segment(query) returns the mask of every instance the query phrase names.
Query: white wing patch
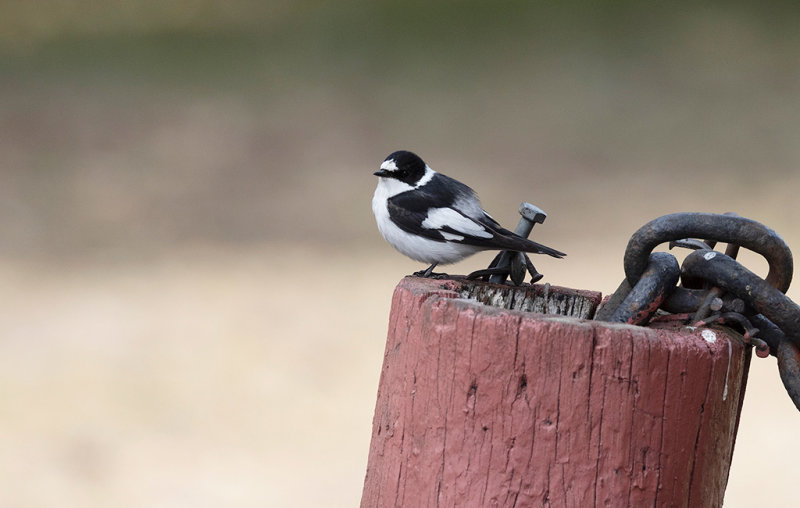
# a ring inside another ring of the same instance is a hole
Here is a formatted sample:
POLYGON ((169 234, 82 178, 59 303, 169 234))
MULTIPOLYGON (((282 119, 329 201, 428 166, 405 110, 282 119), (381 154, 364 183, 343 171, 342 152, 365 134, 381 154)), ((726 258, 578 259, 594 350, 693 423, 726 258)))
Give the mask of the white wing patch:
POLYGON ((486 231, 484 227, 454 210, 450 208, 430 208, 426 218, 422 223, 422 227, 429 229, 440 229, 445 226, 470 236, 486 238, 492 238, 493 234, 486 231))
POLYGON ((441 236, 442 235, 444 239, 452 241, 463 241, 464 237, 460 235, 458 235, 443 231, 440 231, 441 236))

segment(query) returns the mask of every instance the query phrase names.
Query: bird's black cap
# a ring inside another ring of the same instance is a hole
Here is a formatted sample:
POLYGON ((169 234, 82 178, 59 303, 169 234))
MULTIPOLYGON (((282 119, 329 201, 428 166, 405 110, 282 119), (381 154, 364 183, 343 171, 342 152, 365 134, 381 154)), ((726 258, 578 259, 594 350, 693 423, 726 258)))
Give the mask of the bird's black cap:
POLYGON ((413 152, 402 150, 398 150, 387 156, 383 163, 393 161, 395 168, 390 169, 382 166, 382 169, 375 173, 376 175, 400 180, 413 185, 416 182, 425 174, 426 166, 425 162, 413 152))
POLYGON ((385 161, 393 160, 398 168, 399 169, 403 169, 411 171, 424 171, 425 163, 419 156, 412 152, 403 150, 399 150, 394 152, 387 157, 385 161))

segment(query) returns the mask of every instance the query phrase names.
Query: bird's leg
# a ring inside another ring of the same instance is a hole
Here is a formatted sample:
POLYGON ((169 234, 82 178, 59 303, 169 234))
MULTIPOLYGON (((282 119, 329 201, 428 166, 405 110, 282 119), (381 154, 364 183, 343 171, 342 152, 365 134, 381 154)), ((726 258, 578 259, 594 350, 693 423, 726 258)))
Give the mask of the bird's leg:
POLYGON ((438 263, 434 263, 424 271, 422 270, 413 273, 414 276, 422 277, 423 278, 427 278, 431 277, 433 273, 433 269, 438 265, 438 263))

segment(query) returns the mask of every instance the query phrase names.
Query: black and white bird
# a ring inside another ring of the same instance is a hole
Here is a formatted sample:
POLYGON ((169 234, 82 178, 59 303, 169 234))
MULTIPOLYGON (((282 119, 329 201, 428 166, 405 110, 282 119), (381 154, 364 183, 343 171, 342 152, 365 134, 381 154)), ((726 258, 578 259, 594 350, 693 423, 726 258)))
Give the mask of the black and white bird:
POLYGON ((392 246, 403 254, 417 261, 432 264, 428 269, 417 273, 428 278, 436 265, 454 263, 483 250, 502 250, 546 254, 558 258, 564 257, 564 253, 529 240, 501 227, 483 208, 475 192, 469 186, 433 170, 417 155, 408 151, 396 151, 388 156, 374 174, 380 178, 372 200, 372 206, 378 228, 383 236, 392 246))

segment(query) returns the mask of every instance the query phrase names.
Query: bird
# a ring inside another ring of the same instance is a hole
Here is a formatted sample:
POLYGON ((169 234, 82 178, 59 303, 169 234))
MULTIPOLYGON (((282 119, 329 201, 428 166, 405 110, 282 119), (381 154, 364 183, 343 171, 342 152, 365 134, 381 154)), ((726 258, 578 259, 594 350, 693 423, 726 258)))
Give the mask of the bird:
POLYGON ((413 260, 429 264, 428 269, 413 273, 422 277, 431 277, 436 266, 442 264, 452 264, 483 250, 504 250, 543 254, 558 258, 565 257, 564 253, 522 237, 504 228, 484 210, 474 190, 457 180, 435 171, 416 154, 405 150, 399 150, 390 154, 373 174, 378 177, 378 183, 372 199, 372 207, 378 228, 383 238, 397 250, 413 260))

